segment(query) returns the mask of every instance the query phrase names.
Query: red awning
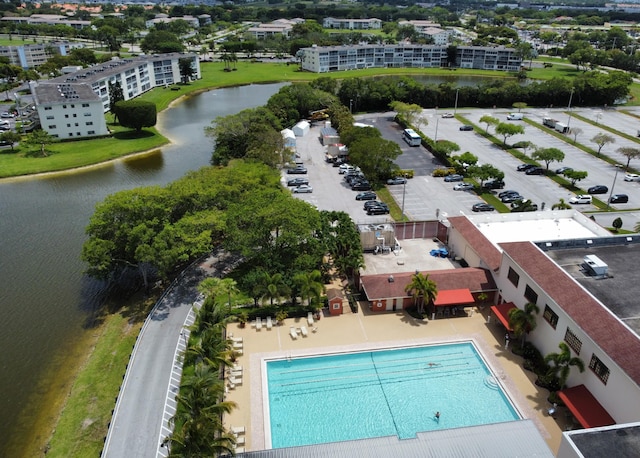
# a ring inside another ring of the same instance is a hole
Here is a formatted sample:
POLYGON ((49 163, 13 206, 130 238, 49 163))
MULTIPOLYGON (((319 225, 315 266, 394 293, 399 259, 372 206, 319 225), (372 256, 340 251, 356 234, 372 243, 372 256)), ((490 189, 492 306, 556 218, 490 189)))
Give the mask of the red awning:
POLYGON ((580 424, 585 428, 589 428, 613 425, 617 423, 584 385, 579 385, 565 390, 558 391, 558 395, 580 424))
POLYGON ((471 304, 475 302, 473 297, 469 289, 457 289, 455 290, 444 290, 438 291, 434 304, 436 306, 449 306, 456 305, 471 304))
POLYGON ((509 323, 509 311, 514 308, 516 308, 515 304, 511 302, 499 304, 497 305, 491 306, 491 310, 505 327, 508 331, 512 332, 513 330, 509 323))

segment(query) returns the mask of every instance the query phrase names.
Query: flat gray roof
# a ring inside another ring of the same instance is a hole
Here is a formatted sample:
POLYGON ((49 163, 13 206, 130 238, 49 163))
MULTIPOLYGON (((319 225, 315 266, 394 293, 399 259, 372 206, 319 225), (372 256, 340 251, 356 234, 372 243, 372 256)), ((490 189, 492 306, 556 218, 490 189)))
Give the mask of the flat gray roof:
POLYGON ((640 257, 640 243, 626 243, 626 237, 620 237, 618 245, 590 246, 573 247, 561 249, 553 249, 545 252, 549 257, 603 304, 608 309, 640 337, 640 302, 638 298, 640 294, 640 286, 638 282, 637 264, 640 257), (581 267, 586 255, 595 255, 607 265, 607 276, 597 277, 589 274, 581 267))
POLYGON ((422 458, 473 457, 521 457, 552 458, 553 455, 532 420, 520 420, 511 422, 491 424, 466 428, 458 428, 432 432, 418 433, 416 438, 400 440, 397 436, 391 436, 353 441, 348 441, 297 447, 274 449, 241 453, 237 456, 264 458, 299 458, 310 457, 343 458, 377 458, 398 457, 409 458, 418 457, 422 458))
POLYGON ((624 425, 573 431, 565 433, 567 440, 586 457, 593 458, 610 458, 611 456, 622 457, 637 457, 640 453, 640 423, 635 423, 624 425))

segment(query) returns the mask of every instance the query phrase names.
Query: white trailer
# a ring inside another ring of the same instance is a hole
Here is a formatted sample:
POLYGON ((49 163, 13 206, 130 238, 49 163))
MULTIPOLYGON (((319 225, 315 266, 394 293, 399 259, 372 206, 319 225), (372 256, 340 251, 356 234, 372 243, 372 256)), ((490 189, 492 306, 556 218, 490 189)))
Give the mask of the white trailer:
POLYGON ((569 131, 569 126, 566 125, 566 124, 558 122, 556 122, 555 126, 555 130, 561 133, 568 133, 569 131))

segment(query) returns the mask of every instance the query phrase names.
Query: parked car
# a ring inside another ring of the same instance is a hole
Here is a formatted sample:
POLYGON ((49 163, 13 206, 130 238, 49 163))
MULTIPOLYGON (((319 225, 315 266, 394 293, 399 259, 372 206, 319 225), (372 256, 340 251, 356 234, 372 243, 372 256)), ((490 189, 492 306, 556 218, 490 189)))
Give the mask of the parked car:
POLYGON ((291 168, 287 170, 287 174, 307 174, 307 170, 305 167, 301 166, 296 166, 295 168, 291 168))
POLYGON ((449 112, 442 114, 442 118, 454 118, 454 114, 449 112))
POLYGON ((472 125, 463 125, 458 129, 461 131, 473 131, 474 129, 472 125))
POLYGON ((348 164, 343 164, 339 165, 339 172, 340 174, 344 174, 351 170, 355 170, 355 167, 352 166, 348 164))
POLYGON ((592 202, 592 196, 590 195, 584 194, 586 195, 577 195, 570 198, 569 201, 570 204, 591 204, 592 202))
POLYGON ((512 194, 519 194, 519 192, 514 190, 504 190, 506 191, 501 191, 498 195, 499 198, 501 198, 507 195, 512 194))
POLYGON ((530 168, 525 171, 526 175, 542 175, 545 173, 545 169, 541 167, 537 166, 530 168))
POLYGON ((464 176, 459 174, 453 174, 446 176, 444 179, 445 182, 460 182, 464 180, 464 176))
POLYGON ((387 182, 388 185, 394 185, 405 184, 407 181, 407 179, 403 177, 393 177, 395 178, 388 179, 387 182))
POLYGON ((12 113, 8 112, 3 112, 0 114, 0 118, 13 118, 16 116, 12 113))
POLYGON ((472 211, 477 212, 495 211, 494 210, 496 209, 494 207, 486 203, 477 203, 472 206, 472 211))
POLYGON ((376 200, 377 196, 375 192, 371 191, 366 191, 364 192, 358 193, 355 198, 356 200, 369 201, 376 200))
POLYGON ((503 189, 505 185, 504 181, 502 180, 497 180, 493 179, 487 181, 483 183, 482 187, 485 189, 503 189))
POLYGON ((295 187, 293 190, 294 193, 311 193, 313 192, 313 188, 309 185, 302 185, 295 187))
POLYGON ((507 120, 522 120, 524 119, 524 115, 521 113, 511 113, 507 115, 507 120))
POLYGON ((612 194, 609 200, 610 203, 628 203, 628 195, 624 194, 612 194))
POLYGON ((587 190, 589 194, 606 194, 608 191, 608 187, 603 185, 597 185, 591 187, 587 190))
POLYGON ((454 184, 453 190, 459 191, 463 191, 470 190, 474 188, 474 185, 471 183, 466 183, 462 182, 455 185, 454 184))
POLYGON ((374 206, 367 209, 367 215, 377 215, 386 214, 390 213, 389 208, 385 206, 374 206))
POLYGON ((388 208, 388 206, 386 203, 379 201, 368 201, 364 203, 363 208, 365 211, 372 207, 379 206, 383 206, 388 208))
POLYGON ((557 168, 555 171, 556 174, 564 174, 569 171, 573 171, 574 170, 570 167, 562 166, 564 167, 557 168))
POLYGON ((287 181, 287 186, 293 186, 308 185, 309 183, 308 179, 304 178, 295 178, 287 181))
POLYGON ((640 181, 640 175, 631 173, 627 173, 626 175, 625 173, 624 181, 630 181, 628 182, 635 181, 640 181))
POLYGON ((538 167, 534 164, 525 163, 518 165, 516 169, 518 171, 526 171, 534 167, 538 167))
POLYGON ((510 203, 519 200, 524 200, 524 197, 517 193, 513 193, 515 194, 508 194, 502 197, 501 200, 504 203, 510 203))
POLYGON ((354 183, 351 185, 351 189, 355 191, 368 191, 372 189, 371 185, 368 181, 364 180, 365 181, 358 181, 354 183))

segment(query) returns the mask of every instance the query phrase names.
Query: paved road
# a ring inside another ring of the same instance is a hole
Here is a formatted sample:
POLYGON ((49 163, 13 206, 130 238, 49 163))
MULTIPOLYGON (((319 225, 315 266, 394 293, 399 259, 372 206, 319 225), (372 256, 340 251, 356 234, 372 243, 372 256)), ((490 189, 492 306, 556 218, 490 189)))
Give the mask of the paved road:
POLYGON ((172 413, 171 408, 165 409, 166 404, 171 405, 180 381, 179 372, 174 371, 175 357, 184 347, 186 339, 183 330, 193 304, 198 298, 197 286, 201 280, 218 272, 226 272, 233 260, 218 251, 204 261, 189 267, 158 302, 146 320, 133 351, 113 415, 101 457, 110 458, 135 457, 139 458, 163 456, 160 445, 165 435, 163 429, 172 413))

